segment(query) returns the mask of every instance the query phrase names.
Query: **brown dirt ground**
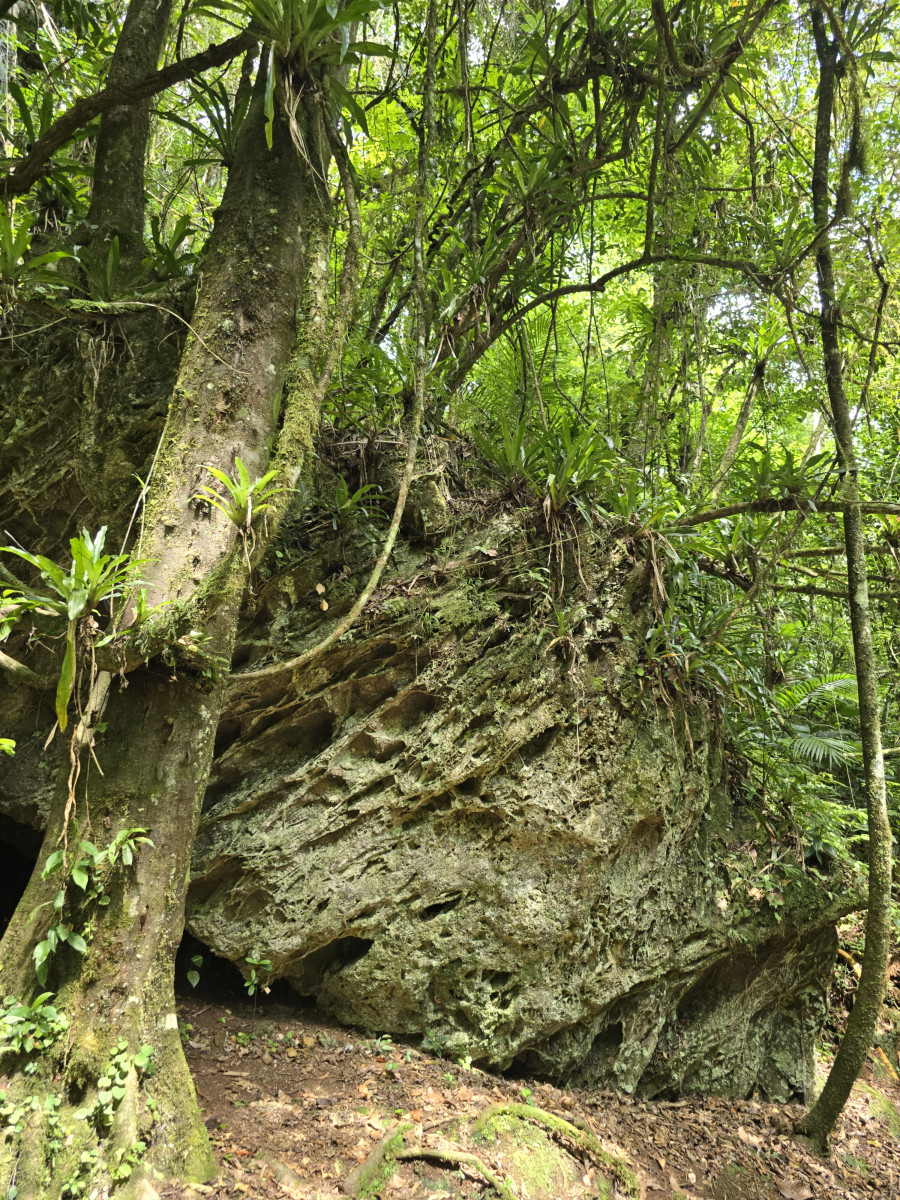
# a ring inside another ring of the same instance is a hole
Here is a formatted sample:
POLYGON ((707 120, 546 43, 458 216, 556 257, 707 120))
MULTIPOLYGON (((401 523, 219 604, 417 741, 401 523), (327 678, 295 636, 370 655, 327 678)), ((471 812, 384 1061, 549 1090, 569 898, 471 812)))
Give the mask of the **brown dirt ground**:
MULTIPOLYGON (((191 997, 179 1003, 187 1054, 222 1174, 210 1185, 163 1189, 164 1200, 187 1197, 334 1200, 345 1195, 349 1175, 400 1122, 411 1124, 406 1141, 437 1151, 473 1151, 502 1181, 508 1175, 520 1200, 583 1200, 604 1195, 604 1172, 593 1158, 563 1138, 558 1166, 544 1180, 517 1172, 516 1148, 507 1140, 473 1142, 471 1123, 488 1105, 527 1101, 594 1133, 608 1151, 621 1155, 637 1174, 643 1200, 871 1200, 900 1200, 900 1085, 887 1059, 873 1058, 844 1113, 829 1161, 820 1160, 790 1134, 801 1109, 756 1101, 734 1102, 707 1099, 645 1102, 606 1092, 558 1088, 546 1082, 490 1076, 386 1038, 372 1039, 327 1022, 311 1010, 232 1004, 227 1008, 191 997)), ((496 1195, 477 1171, 433 1158, 404 1161, 376 1195, 386 1200, 445 1200, 496 1195)), ((541 1154, 540 1133, 525 1139, 524 1156, 541 1154)))

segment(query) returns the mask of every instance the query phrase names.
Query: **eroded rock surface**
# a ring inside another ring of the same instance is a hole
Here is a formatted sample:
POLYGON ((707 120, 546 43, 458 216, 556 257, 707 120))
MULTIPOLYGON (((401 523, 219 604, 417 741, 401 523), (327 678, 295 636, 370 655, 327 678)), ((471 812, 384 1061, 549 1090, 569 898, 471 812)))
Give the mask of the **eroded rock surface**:
MULTIPOLYGON (((549 551, 508 516, 439 554, 405 549, 396 575, 363 625, 297 678, 289 671, 237 684, 219 736, 219 750, 194 863, 187 921, 191 933, 239 964, 251 956, 270 959, 273 973, 349 1024, 383 1032, 427 1035, 431 1045, 497 1068, 516 1066, 581 1083, 604 1083, 650 1095, 690 1092, 746 1095, 756 1088, 776 1099, 804 1093, 812 1077, 812 1047, 835 949, 834 919, 843 905, 799 883, 787 894, 781 915, 733 886, 727 863, 746 836, 745 820, 724 786, 723 753, 715 718, 700 701, 688 707, 652 685, 637 656, 648 622, 643 570, 620 543, 584 538, 579 555, 566 547, 564 599, 544 571, 549 551)), ((265 589, 241 656, 287 657, 319 639, 354 592, 335 544, 323 559, 284 573, 265 589), (315 584, 324 581, 332 605, 326 618, 319 610, 315 584)))

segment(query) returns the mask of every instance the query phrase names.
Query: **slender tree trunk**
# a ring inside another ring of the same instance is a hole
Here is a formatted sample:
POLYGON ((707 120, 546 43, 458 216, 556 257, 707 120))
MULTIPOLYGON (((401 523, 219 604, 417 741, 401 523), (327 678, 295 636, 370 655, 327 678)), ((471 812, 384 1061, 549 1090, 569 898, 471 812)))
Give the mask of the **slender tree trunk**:
POLYGON ((845 1033, 822 1093, 804 1120, 803 1129, 821 1152, 827 1151, 830 1134, 848 1098, 872 1044, 883 997, 891 934, 890 913, 892 838, 888 816, 876 667, 871 630, 865 548, 850 408, 844 386, 839 338, 839 316, 828 227, 829 217, 829 166, 839 47, 837 39, 829 39, 823 12, 814 4, 811 14, 820 72, 812 194, 815 225, 820 234, 816 259, 821 308, 820 325, 826 380, 835 433, 842 486, 844 536, 848 569, 848 591, 858 690, 868 818, 868 896, 865 949, 859 983, 845 1033))
MULTIPOLYGON (((0 1149, 0 1192, 17 1185, 19 1200, 58 1196, 69 1178, 81 1172, 93 1186, 106 1186, 119 1170, 201 1179, 214 1167, 177 1031, 173 990, 174 958, 181 934, 189 862, 227 678, 245 575, 245 549, 228 517, 193 498, 200 484, 210 482, 204 463, 231 472, 239 455, 254 478, 265 472, 276 433, 276 418, 295 334, 295 310, 308 260, 302 234, 308 199, 320 186, 314 171, 294 150, 284 117, 277 110, 273 151, 265 148, 263 78, 259 80, 242 132, 203 273, 199 304, 182 360, 145 514, 140 552, 148 561, 140 574, 152 584, 151 600, 171 602, 157 622, 177 634, 186 620, 204 636, 170 644, 164 655, 131 672, 127 689, 110 697, 106 730, 96 745, 105 776, 91 775, 68 826, 69 866, 80 838, 104 848, 127 829, 146 829, 155 847, 142 846, 133 866, 118 865, 107 873, 105 908, 68 881, 61 918, 88 941, 83 956, 64 946, 53 956, 47 985, 70 1024, 54 1047, 32 1055, 34 1074, 25 1074, 26 1055, 0 1063, 9 1076, 7 1099, 21 1105, 33 1094, 59 1099, 52 1121, 39 1109, 0 1149), (106 1079, 119 1068, 127 1078, 123 1095, 104 1101, 106 1079), (151 1047, 150 1071, 141 1070, 141 1046, 151 1047), (75 1113, 100 1103, 86 1121, 75 1113)), ((43 880, 40 871, 59 841, 68 796, 62 786, 34 874, 1 945, 4 993, 31 1000, 38 991, 30 956, 50 920, 48 908, 31 920, 33 908, 51 899, 65 873, 43 880)), ((317 420, 317 410, 292 414, 295 431, 317 420)), ((296 441, 301 454, 311 435, 306 427, 296 441)))
MULTIPOLYGON (((94 165, 93 188, 88 222, 99 229, 99 240, 118 234, 123 248, 137 254, 138 238, 143 233, 145 162, 150 126, 150 101, 146 100, 135 105, 115 107, 104 114, 100 121, 94 165)), ((110 66, 108 81, 110 85, 132 86, 155 71, 165 43, 173 0, 131 0, 110 66)))
POLYGON ((757 362, 736 422, 719 463, 709 495, 710 502, 716 498, 725 482, 736 457, 752 411, 756 396, 763 385, 765 369, 765 362, 757 362))

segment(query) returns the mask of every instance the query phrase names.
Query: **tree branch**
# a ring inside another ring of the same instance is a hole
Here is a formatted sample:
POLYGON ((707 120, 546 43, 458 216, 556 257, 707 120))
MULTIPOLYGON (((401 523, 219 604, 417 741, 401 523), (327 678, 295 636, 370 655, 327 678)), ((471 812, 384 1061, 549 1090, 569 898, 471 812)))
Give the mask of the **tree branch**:
MULTIPOLYGON (((712 521, 749 512, 757 513, 774 513, 794 511, 812 513, 844 513, 847 504, 830 501, 817 501, 814 505, 807 499, 799 497, 791 497, 787 499, 775 498, 739 503, 704 512, 689 514, 678 519, 674 524, 677 528, 686 528, 712 521)), ((893 515, 900 515, 900 504, 881 502, 859 502, 859 510, 862 515, 884 514, 893 515)))
POLYGON ((53 681, 39 676, 29 668, 6 654, 0 650, 0 670, 4 671, 14 685, 22 686, 41 691, 53 686, 53 681))
POLYGON ((256 42, 250 33, 243 33, 218 45, 213 45, 201 53, 166 67, 133 86, 112 85, 93 95, 80 99, 56 120, 12 170, 0 176, 0 196, 20 195, 28 192, 41 175, 52 155, 68 142, 78 130, 109 109, 119 106, 132 106, 180 82, 184 82, 213 67, 220 66, 241 54, 256 42))

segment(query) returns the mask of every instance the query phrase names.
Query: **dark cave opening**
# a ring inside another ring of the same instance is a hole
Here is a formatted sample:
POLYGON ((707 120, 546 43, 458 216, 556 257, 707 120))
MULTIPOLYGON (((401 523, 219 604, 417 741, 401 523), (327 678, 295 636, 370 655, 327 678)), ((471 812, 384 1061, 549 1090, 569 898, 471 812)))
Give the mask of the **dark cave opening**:
POLYGON ((43 836, 31 827, 0 814, 0 852, 2 856, 3 870, 0 874, 0 937, 4 933, 26 888, 37 860, 43 836))
MULTIPOLYGON (((269 990, 260 987, 253 997, 249 996, 242 973, 234 963, 217 955, 185 930, 176 958, 175 973, 175 994, 182 997, 191 996, 211 1004, 245 1004, 253 1002, 258 1009, 276 1004, 296 1010, 308 1008, 309 1002, 298 995, 285 980, 276 980, 267 985, 269 990), (195 988, 188 979, 188 972, 196 970, 199 976, 195 988), (199 966, 193 961, 201 958, 199 966)), ((5 931, 24 893, 36 863, 43 838, 41 832, 0 813, 0 859, 4 865, 0 877, 0 938, 5 931)))
POLYGON ((264 983, 251 995, 248 991, 245 978, 235 963, 214 953, 208 946, 185 930, 176 956, 175 973, 175 991, 177 997, 202 1001, 210 1005, 230 1005, 252 1004, 258 1009, 276 1005, 294 1010, 307 1007, 306 1003, 284 979, 266 982, 264 969, 256 968, 264 983), (195 984, 188 978, 188 972, 196 972, 198 977, 195 984))

